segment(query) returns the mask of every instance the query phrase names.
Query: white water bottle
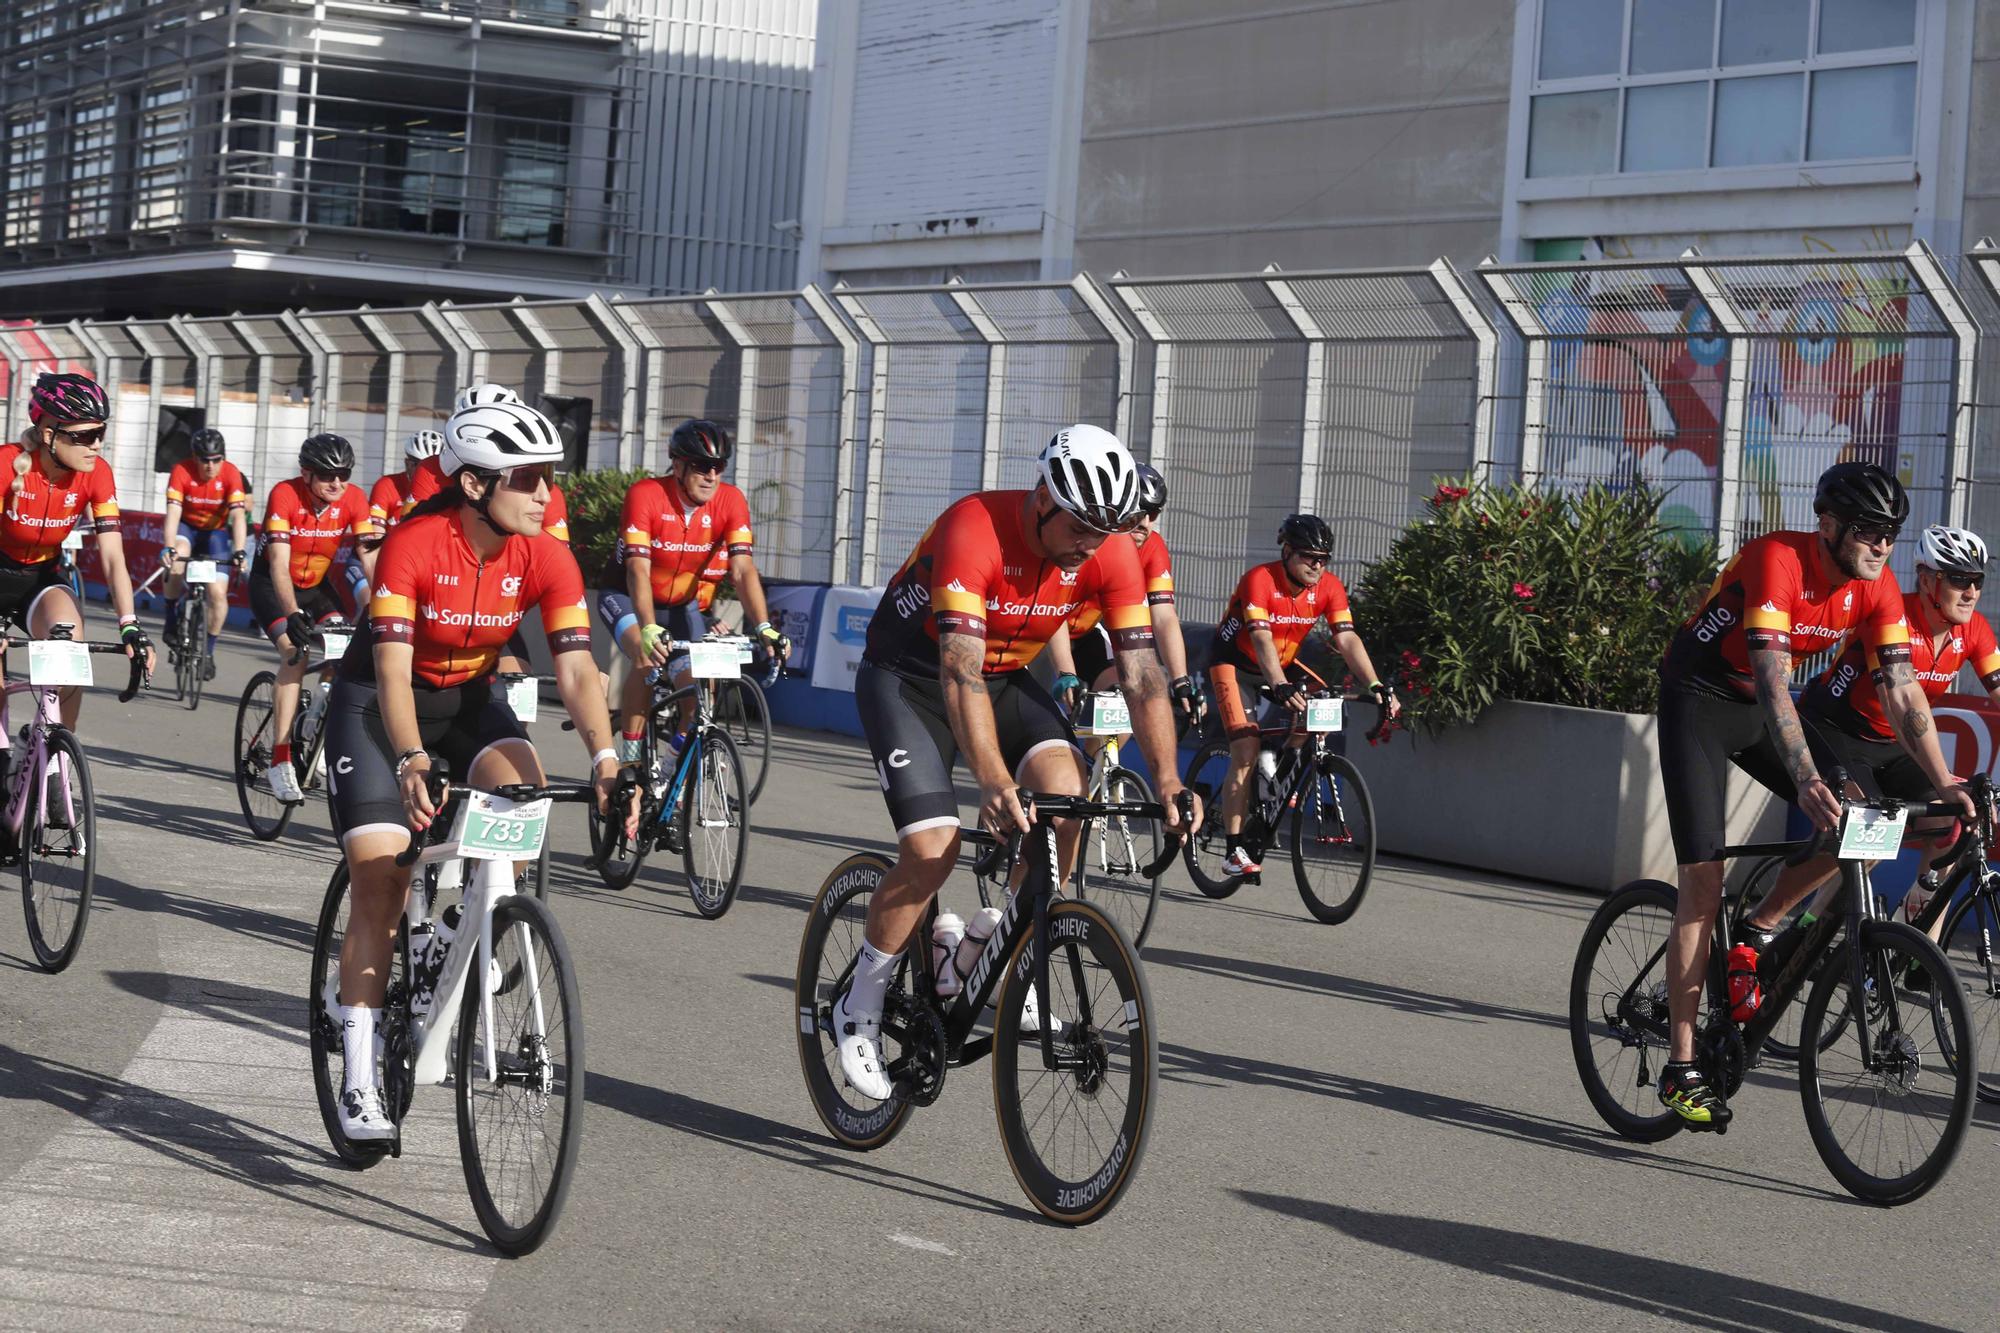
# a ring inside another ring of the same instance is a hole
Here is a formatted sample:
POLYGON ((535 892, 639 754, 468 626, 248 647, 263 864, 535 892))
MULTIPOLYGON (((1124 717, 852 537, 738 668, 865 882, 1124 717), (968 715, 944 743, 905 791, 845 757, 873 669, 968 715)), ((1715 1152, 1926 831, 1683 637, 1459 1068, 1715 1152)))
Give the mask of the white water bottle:
POLYGON ((1268 749, 1260 749, 1257 761, 1257 768, 1259 779, 1259 793, 1261 798, 1268 799, 1276 792, 1278 783, 1278 758, 1275 751, 1268 749))
POLYGON ((965 926, 963 938, 956 951, 954 965, 961 984, 969 977, 997 928, 1002 916, 1001 908, 989 906, 981 909, 965 926))
POLYGON ((956 914, 942 913, 935 921, 932 937, 932 964, 936 993, 941 998, 950 998, 960 993, 963 985, 954 965, 957 950, 965 936, 965 924, 956 914))

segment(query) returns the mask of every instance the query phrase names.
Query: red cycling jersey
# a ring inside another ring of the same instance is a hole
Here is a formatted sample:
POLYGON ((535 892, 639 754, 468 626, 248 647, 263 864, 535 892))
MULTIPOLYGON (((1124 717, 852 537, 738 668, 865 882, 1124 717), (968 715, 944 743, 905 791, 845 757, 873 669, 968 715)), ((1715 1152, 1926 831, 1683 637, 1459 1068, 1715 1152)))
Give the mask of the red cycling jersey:
POLYGON ((110 462, 101 458, 89 472, 71 472, 65 482, 57 485, 46 472, 47 450, 33 450, 27 471, 16 476, 16 464, 25 452, 19 443, 0 446, 0 554, 19 565, 43 564, 56 556, 63 541, 87 510, 97 532, 121 530, 120 512, 115 497, 115 483, 110 462))
MULTIPOLYGON (((1162 536, 1157 530, 1146 536, 1137 548, 1143 576, 1146 582, 1148 606, 1173 605, 1174 597, 1170 554, 1162 536)), ((1072 637, 1087 633, 1098 624, 1102 616, 1102 609, 1093 601, 1079 609, 1069 620, 1069 630, 1072 637)))
POLYGON ((1748 542, 1719 574, 1701 609, 1680 627, 1669 646, 1662 667, 1662 680, 1721 697, 1750 702, 1757 695, 1748 657, 1752 650, 1771 649, 1788 652, 1792 666, 1837 644, 1859 629, 1864 649, 1880 664, 1910 661, 1909 637, 1900 590, 1888 569, 1873 581, 1845 580, 1835 585, 1821 571, 1818 533, 1778 531, 1748 542))
POLYGON ((709 564, 702 570, 696 596, 697 609, 705 613, 709 611, 728 572, 727 554, 719 548, 711 557, 709 564))
POLYGON ((439 458, 435 456, 420 461, 408 471, 409 480, 404 512, 441 491, 444 487, 445 478, 439 458))
POLYGON ((1110 537, 1075 571, 1064 571, 1051 560, 1033 555, 1021 522, 1027 491, 980 492, 953 503, 925 533, 914 552, 890 581, 868 627, 864 660, 896 670, 935 677, 939 669, 938 636, 951 632, 984 640, 983 673, 994 676, 1027 667, 1058 627, 1088 601, 1100 605, 1116 651, 1152 646, 1153 634, 1144 577, 1135 544, 1110 537))
POLYGON ((482 561, 464 536, 461 511, 422 515, 398 526, 381 548, 369 613, 374 635, 383 641, 413 645, 413 679, 441 689, 488 676, 530 605, 539 607, 552 654, 589 650, 588 616, 583 577, 569 548, 545 533, 532 537, 510 536, 497 557, 482 561))
MULTIPOLYGON (((444 485, 444 476, 438 458, 423 459, 405 474, 395 474, 409 479, 404 486, 404 498, 399 518, 406 515, 419 503, 440 492, 444 485)), ((544 532, 565 543, 569 541, 566 498, 560 486, 552 482, 543 525, 544 532)), ((390 479, 386 477, 376 483, 376 494, 382 494, 383 483, 390 479)), ((380 511, 376 519, 380 523, 380 511)))
POLYGON ((288 569, 293 587, 303 589, 319 585, 348 534, 358 537, 373 535, 376 530, 370 518, 369 507, 359 487, 348 483, 337 500, 322 507, 310 493, 310 484, 297 478, 279 482, 270 493, 264 525, 267 553, 274 544, 289 544, 288 569))
POLYGON ((411 494, 418 470, 414 467, 400 472, 385 474, 375 482, 369 493, 370 516, 379 532, 385 533, 394 528, 415 504, 411 494))
POLYGON ((166 500, 169 504, 179 502, 183 508, 182 521, 198 532, 221 530, 233 510, 247 509, 249 497, 244 479, 234 464, 225 460, 212 480, 204 482, 197 479, 192 461, 184 460, 172 467, 167 484, 166 500))
MULTIPOLYGON (((650 577, 655 607, 681 605, 696 599, 701 575, 718 553, 731 557, 752 553, 753 543, 748 504, 741 490, 723 482, 708 502, 691 508, 684 507, 678 482, 669 477, 644 479, 630 487, 623 506, 622 537, 624 552, 651 558, 650 577)), ((615 586, 623 586, 623 575, 620 569, 615 586)))
MULTIPOLYGON (((1810 683, 1800 700, 1800 708, 1825 718, 1854 736, 1887 741, 1895 739, 1879 695, 1884 673, 1877 653, 1852 640, 1836 661, 1810 683)), ((1966 624, 1952 627, 1941 646, 1923 630, 1919 594, 1914 590, 1904 595, 1904 617, 1913 630, 1908 644, 1914 676, 1930 700, 1947 692, 1963 666, 1970 665, 1986 690, 2000 689, 2000 645, 1989 622, 1976 612, 1966 624)))
POLYGON ((1354 629, 1347 592, 1340 578, 1327 569, 1314 586, 1295 590, 1282 559, 1251 568, 1240 578, 1217 632, 1211 659, 1254 672, 1261 672, 1254 645, 1258 625, 1270 631, 1281 666, 1289 666, 1314 625, 1323 618, 1335 634, 1354 629))

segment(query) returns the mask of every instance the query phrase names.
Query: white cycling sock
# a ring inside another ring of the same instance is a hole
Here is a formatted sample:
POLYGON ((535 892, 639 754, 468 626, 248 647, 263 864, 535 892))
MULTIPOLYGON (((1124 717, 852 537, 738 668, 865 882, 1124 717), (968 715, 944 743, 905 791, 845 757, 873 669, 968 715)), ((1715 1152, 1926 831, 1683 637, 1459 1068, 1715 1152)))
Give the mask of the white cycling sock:
POLYGON ((887 987, 902 957, 901 953, 885 954, 864 940, 846 1002, 847 1013, 854 1018, 869 1021, 879 1021, 887 987))
POLYGON ((375 1086, 377 1082, 374 1036, 376 1009, 357 1005, 340 1005, 339 1012, 342 1020, 345 1072, 344 1083, 347 1090, 357 1090, 375 1086))

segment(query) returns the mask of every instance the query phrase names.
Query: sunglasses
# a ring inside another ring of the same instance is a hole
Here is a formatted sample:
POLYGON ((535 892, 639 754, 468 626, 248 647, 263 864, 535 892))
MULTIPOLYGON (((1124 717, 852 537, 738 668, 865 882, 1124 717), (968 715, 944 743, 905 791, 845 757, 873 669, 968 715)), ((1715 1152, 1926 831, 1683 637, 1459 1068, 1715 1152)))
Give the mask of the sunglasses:
POLYGON ((313 481, 328 482, 346 482, 351 474, 351 469, 344 469, 332 471, 323 471, 315 469, 308 469, 307 474, 313 481))
POLYGON ((1857 541, 1865 545, 1873 546, 1893 544, 1900 536, 1900 527, 1883 527, 1851 524, 1848 529, 1849 534, 1857 541))
POLYGON ((1324 568, 1329 562, 1330 552, 1308 552, 1296 550, 1292 552, 1294 557, 1311 566, 1324 568))
POLYGON ((1985 577, 1984 573, 1941 573, 1940 577, 1953 588, 1963 591, 1982 589, 1985 577))
POLYGON ((690 471, 704 476, 717 474, 723 471, 726 465, 720 461, 688 460, 682 460, 684 464, 690 471))
POLYGON ((518 465, 499 474, 500 485, 503 489, 524 494, 532 494, 542 486, 553 486, 554 467, 552 463, 518 465))
POLYGON ((54 428, 56 433, 76 444, 88 447, 97 446, 103 442, 107 429, 102 426, 77 430, 70 430, 59 427, 54 428))

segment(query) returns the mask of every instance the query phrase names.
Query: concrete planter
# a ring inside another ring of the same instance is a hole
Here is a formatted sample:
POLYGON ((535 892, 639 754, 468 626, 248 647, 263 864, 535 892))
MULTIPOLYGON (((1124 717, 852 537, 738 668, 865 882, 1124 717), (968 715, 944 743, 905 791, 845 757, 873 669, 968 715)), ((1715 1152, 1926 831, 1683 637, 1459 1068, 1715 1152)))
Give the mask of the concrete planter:
MULTIPOLYGON (((1488 710, 1476 724, 1432 738, 1399 733, 1389 745, 1371 747, 1353 736, 1347 750, 1370 784, 1382 850, 1606 892, 1644 875, 1673 881, 1675 865, 1658 765, 1657 724, 1655 717, 1505 700, 1488 710)), ((1732 767, 1728 789, 1731 842, 1781 838, 1787 806, 1732 767)))

